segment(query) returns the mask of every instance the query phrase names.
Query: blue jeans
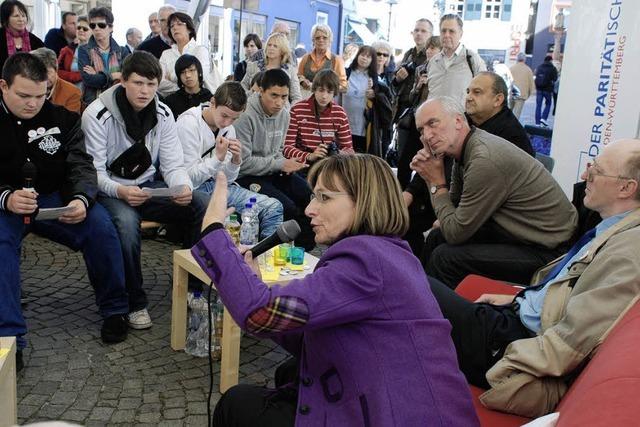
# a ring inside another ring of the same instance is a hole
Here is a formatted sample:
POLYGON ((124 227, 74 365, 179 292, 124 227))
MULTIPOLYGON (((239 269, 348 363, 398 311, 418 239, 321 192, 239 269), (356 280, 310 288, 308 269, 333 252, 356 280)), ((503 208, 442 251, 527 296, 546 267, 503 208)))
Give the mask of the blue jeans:
POLYGON ((535 117, 536 125, 540 124, 542 119, 546 121, 548 118, 551 106, 552 97, 553 93, 550 91, 546 91, 538 90, 536 93, 536 104, 535 117), (542 103, 544 99, 545 106, 541 115, 542 103))
MULTIPOLYGON (((120 237, 124 266, 126 288, 129 296, 129 308, 131 313, 146 308, 148 304, 146 294, 142 287, 143 283, 141 264, 141 231, 140 224, 142 220, 156 221, 165 224, 175 224, 181 226, 184 232, 183 248, 191 248, 199 239, 201 223, 209 200, 209 195, 194 190, 191 205, 181 206, 174 203, 168 198, 151 198, 140 206, 132 207, 126 201, 110 197, 100 192, 98 196, 98 201, 110 214, 120 237)), ((161 181, 143 183, 140 187, 161 188, 166 187, 165 183, 161 181)))
MULTIPOLYGON (((250 198, 255 197, 257 200, 258 214, 260 226, 260 237, 265 238, 274 233, 283 220, 283 208, 281 203, 276 199, 262 194, 256 193, 239 186, 238 184, 233 183, 228 186, 227 206, 235 208, 236 212, 241 213, 247 203, 249 203, 250 198)), ((209 179, 199 186, 197 190, 211 195, 215 188, 215 179, 209 179)))
MULTIPOLYGON (((23 224, 23 217, 7 211, 0 211, 0 288, 0 336, 17 336, 18 347, 23 349, 26 345, 25 335, 27 330, 20 303, 20 273, 19 266, 22 238, 31 231, 36 234, 66 246, 75 251, 81 250, 86 264, 89 279, 96 295, 96 303, 103 318, 118 314, 126 314, 128 310, 128 302, 124 279, 124 266, 117 232, 106 210, 97 204, 88 210, 86 219, 80 223, 71 225, 62 223, 56 220, 48 221, 34 221, 29 225, 23 224)), ((47 208, 64 206, 58 192, 45 195, 40 195, 37 200, 39 208, 47 208)))

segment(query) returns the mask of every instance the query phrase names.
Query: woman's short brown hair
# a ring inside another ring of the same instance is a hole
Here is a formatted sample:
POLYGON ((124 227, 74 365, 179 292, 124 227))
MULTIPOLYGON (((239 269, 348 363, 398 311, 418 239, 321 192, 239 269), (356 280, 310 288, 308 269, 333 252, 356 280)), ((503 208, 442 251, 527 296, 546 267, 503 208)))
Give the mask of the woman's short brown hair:
POLYGON ((336 155, 328 157, 316 163, 311 169, 308 176, 309 182, 313 189, 320 178, 323 186, 332 191, 339 191, 338 182, 353 199, 356 209, 354 222, 347 232, 348 235, 385 235, 402 236, 407 232, 409 224, 408 211, 403 199, 399 183, 388 164, 380 158, 369 154, 357 154, 353 155, 336 155))

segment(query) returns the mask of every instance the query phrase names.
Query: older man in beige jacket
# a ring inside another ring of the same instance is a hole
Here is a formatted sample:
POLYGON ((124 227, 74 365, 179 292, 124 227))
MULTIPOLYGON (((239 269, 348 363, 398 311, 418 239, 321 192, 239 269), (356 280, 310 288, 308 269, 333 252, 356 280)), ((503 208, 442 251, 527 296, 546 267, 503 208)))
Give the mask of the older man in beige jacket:
POLYGON ((571 380, 595 352, 613 326, 640 298, 640 252, 636 249, 640 236, 640 139, 619 141, 606 147, 581 176, 587 182, 584 205, 600 214, 602 222, 584 235, 567 254, 538 271, 532 281, 533 285, 520 292, 515 298, 511 295, 483 295, 475 303, 467 302, 435 279, 429 281, 445 317, 452 323, 452 334, 461 369, 471 384, 490 389, 479 397, 481 402, 489 408, 529 417, 536 417, 552 412, 567 390, 571 380))

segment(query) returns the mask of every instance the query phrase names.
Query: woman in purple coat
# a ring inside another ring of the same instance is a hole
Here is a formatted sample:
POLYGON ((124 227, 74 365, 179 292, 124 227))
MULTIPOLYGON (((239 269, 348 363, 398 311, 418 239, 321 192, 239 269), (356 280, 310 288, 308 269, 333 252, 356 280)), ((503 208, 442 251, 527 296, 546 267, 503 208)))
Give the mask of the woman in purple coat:
MULTIPOLYGON (((420 264, 404 241, 399 238, 407 229, 408 217, 399 186, 390 168, 379 158, 369 155, 342 156, 337 154, 318 162, 308 174, 314 193, 306 211, 314 231, 316 243, 330 245, 312 274, 283 286, 268 287, 261 281, 257 265, 248 252, 242 257, 222 225, 226 215, 226 185, 217 185, 203 222, 203 238, 191 249, 194 257, 216 285, 225 306, 239 326, 253 335, 272 338, 298 359, 299 382, 276 390, 247 385, 234 386, 223 395, 215 409, 214 426, 478 426, 467 383, 458 368, 455 350, 450 337, 450 325, 443 317, 420 264)), ((224 174, 217 174, 217 183, 225 179, 224 174)))

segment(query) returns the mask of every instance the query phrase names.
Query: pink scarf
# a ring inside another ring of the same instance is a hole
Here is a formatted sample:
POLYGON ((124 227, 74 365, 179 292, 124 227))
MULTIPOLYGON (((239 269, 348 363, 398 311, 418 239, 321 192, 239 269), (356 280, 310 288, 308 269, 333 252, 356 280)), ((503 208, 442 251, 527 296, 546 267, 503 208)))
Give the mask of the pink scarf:
POLYGON ((16 53, 16 48, 14 38, 22 37, 22 52, 30 52, 31 48, 29 35, 30 35, 29 31, 26 29, 18 32, 14 31, 7 27, 5 30, 6 32, 7 45, 8 57, 16 53))

